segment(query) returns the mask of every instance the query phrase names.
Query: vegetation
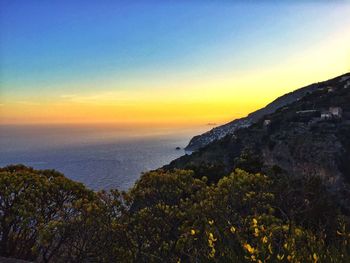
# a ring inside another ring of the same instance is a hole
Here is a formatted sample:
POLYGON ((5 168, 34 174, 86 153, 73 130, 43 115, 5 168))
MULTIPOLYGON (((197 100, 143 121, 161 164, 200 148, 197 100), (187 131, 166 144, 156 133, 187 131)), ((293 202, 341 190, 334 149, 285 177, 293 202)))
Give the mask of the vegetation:
MULTIPOLYGON (((268 176, 258 173, 249 173, 239 169, 215 182, 211 183, 204 177, 200 178, 194 172, 182 170, 166 171, 160 170, 144 174, 129 192, 109 191, 94 192, 54 171, 39 171, 23 166, 8 166, 0 170, 0 256, 12 257, 43 262, 303 262, 350 262, 350 245, 349 218, 318 177, 289 177, 282 174, 273 172, 268 176)), ((243 165, 247 165, 251 161, 242 160, 243 165)))

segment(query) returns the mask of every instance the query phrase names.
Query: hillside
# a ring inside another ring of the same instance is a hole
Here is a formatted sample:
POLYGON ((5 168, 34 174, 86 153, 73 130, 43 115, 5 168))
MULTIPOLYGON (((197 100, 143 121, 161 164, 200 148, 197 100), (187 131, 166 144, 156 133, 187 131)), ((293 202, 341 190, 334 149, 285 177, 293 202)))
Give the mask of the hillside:
POLYGON ((336 83, 346 81, 348 74, 343 75, 335 78, 324 82, 319 83, 315 83, 286 94, 278 98, 263 108, 251 113, 246 117, 234 120, 226 124, 216 127, 209 131, 197 136, 193 137, 189 143, 186 147, 186 150, 191 151, 195 151, 209 144, 214 141, 218 140, 224 137, 229 134, 233 134, 237 129, 248 127, 253 124, 260 120, 264 115, 273 113, 278 109, 283 107, 296 101, 302 98, 307 94, 323 88, 328 85, 332 85, 332 83, 336 83))
MULTIPOLYGON (((245 168, 249 162, 249 168, 252 172, 261 171, 265 172, 272 169, 277 169, 289 174, 305 176, 318 175, 329 185, 336 188, 350 181, 350 75, 349 73, 333 79, 306 87, 281 97, 261 110, 250 114, 247 118, 252 121, 249 127, 238 126, 225 135, 220 134, 220 139, 215 140, 189 155, 183 156, 169 164, 166 169, 178 168, 183 169, 191 169, 197 172, 201 177, 210 171, 215 173, 218 178, 238 167, 245 168)), ((244 122, 240 119, 217 129, 225 130, 228 126, 244 122)), ((197 138, 206 138, 206 136, 197 138)))

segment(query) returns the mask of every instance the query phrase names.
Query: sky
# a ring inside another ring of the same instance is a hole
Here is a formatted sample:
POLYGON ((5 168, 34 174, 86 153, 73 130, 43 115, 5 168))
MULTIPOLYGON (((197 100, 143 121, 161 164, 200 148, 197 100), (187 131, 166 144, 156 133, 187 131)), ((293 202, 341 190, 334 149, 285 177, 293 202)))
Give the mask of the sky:
POLYGON ((350 72, 350 1, 204 1, 106 1, 78 1, 0 0, 0 124, 73 123, 104 123, 168 125, 190 125, 210 123, 223 123, 245 115, 264 106, 279 96, 306 85, 350 72))

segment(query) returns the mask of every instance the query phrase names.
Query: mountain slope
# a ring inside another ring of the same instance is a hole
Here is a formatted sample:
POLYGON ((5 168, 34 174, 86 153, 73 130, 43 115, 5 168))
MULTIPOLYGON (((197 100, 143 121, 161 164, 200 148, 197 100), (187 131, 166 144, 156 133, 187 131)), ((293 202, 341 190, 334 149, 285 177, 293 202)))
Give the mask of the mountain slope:
POLYGON ((313 92, 318 89, 321 89, 330 84, 341 80, 346 82, 348 76, 349 75, 345 74, 341 76, 324 82, 314 84, 307 86, 286 94, 278 98, 263 108, 251 113, 246 117, 239 119, 234 120, 226 124, 216 127, 209 131, 197 136, 193 137, 189 143, 186 147, 186 150, 191 151, 195 151, 207 145, 212 142, 222 138, 229 134, 233 134, 237 129, 242 128, 248 127, 253 124, 257 122, 260 118, 267 114, 273 113, 278 109, 296 101, 300 99, 309 93, 313 92))
POLYGON ((167 165, 165 169, 183 168, 195 170, 200 177, 214 172, 218 178, 210 178, 214 181, 237 167, 247 168, 255 172, 265 171, 269 169, 277 169, 293 175, 299 175, 303 176, 318 175, 322 177, 326 183, 334 187, 350 182, 350 73, 344 75, 328 81, 312 85, 290 94, 285 95, 262 110, 249 115, 254 122, 249 127, 239 128, 225 135, 221 139, 215 140, 189 155, 185 155, 167 165), (279 106, 289 104, 271 113, 268 113, 279 106), (337 115, 337 111, 342 114, 337 115))

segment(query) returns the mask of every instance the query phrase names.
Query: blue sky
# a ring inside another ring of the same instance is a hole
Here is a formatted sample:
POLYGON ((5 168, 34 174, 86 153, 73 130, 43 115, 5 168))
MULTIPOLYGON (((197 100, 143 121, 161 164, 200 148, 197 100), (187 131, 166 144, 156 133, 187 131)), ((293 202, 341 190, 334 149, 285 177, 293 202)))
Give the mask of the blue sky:
POLYGON ((193 81, 212 76, 213 81, 224 74, 254 71, 269 67, 278 67, 293 56, 325 41, 349 25, 350 6, 348 1, 271 1, 34 1, 8 1, 0 0, 0 60, 1 94, 4 101, 31 98, 33 93, 51 97, 69 93, 120 90, 146 89, 153 85, 160 86, 164 89, 174 89, 174 85, 164 85, 164 83, 175 82, 190 86, 193 81))

